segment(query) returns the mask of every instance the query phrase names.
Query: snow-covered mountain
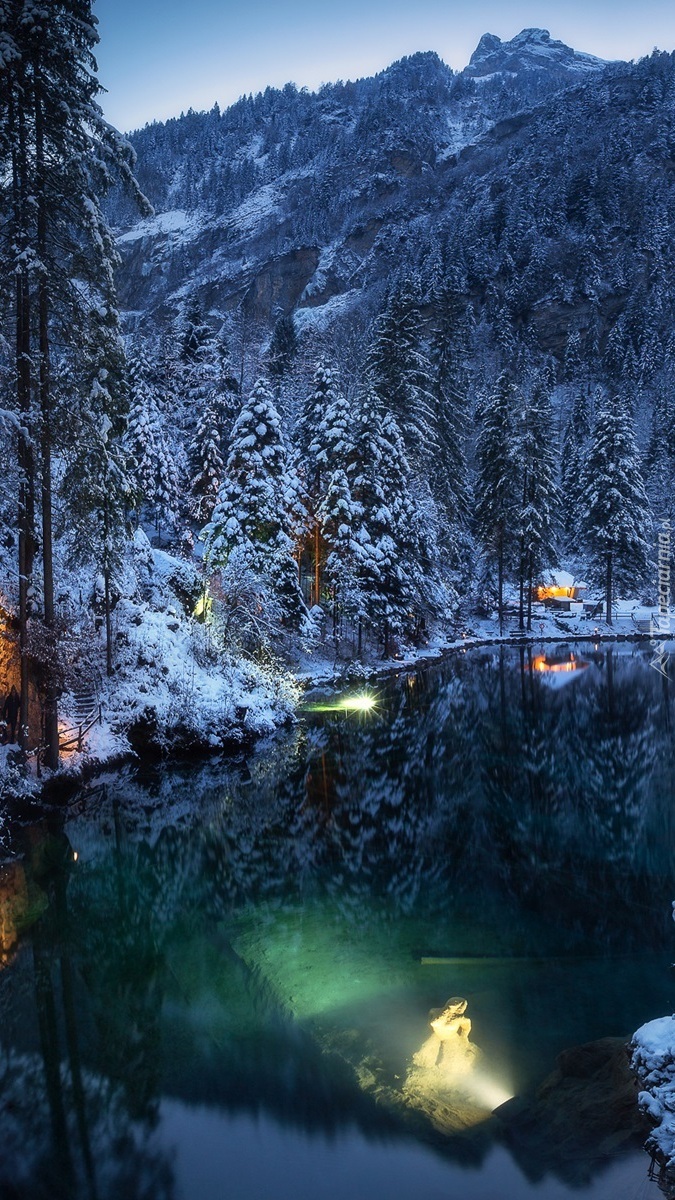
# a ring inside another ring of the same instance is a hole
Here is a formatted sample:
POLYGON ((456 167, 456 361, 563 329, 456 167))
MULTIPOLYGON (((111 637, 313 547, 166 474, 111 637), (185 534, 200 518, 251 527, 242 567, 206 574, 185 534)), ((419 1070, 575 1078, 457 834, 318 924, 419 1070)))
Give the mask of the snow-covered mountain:
POLYGON ((506 43, 486 33, 465 70, 456 74, 433 52, 402 59, 375 77, 326 85, 314 93, 288 86, 241 99, 224 112, 192 113, 134 133, 140 183, 158 210, 157 218, 139 223, 120 201, 112 209, 123 259, 119 289, 130 327, 149 330, 174 318, 194 292, 215 326, 247 322, 262 345, 277 317, 293 313, 298 330, 320 335, 346 322, 366 328, 396 273, 413 271, 427 293, 440 276, 456 278, 474 321, 493 339, 524 336, 540 351, 562 357, 571 334, 579 335, 583 353, 602 354, 613 327, 626 354, 625 311, 641 296, 639 322, 654 321, 663 333, 670 321, 672 268, 673 178, 675 155, 675 58, 659 52, 636 64, 608 63, 565 46, 543 30, 525 30, 506 43))
POLYGON ((508 41, 502 41, 498 36, 488 33, 483 35, 463 73, 475 78, 485 78, 495 74, 517 74, 527 71, 544 71, 548 73, 561 70, 574 74, 583 74, 604 69, 606 61, 591 55, 574 50, 561 41, 552 38, 548 30, 528 27, 508 41))

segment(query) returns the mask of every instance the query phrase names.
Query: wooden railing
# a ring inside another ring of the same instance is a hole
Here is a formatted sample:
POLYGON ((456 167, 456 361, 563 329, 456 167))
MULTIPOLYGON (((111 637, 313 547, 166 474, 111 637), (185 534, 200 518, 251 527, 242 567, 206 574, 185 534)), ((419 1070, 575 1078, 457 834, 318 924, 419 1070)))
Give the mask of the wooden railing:
POLYGON ((82 751, 84 739, 91 728, 102 720, 101 704, 98 702, 95 709, 77 725, 59 732, 59 751, 66 752, 75 750, 82 751))

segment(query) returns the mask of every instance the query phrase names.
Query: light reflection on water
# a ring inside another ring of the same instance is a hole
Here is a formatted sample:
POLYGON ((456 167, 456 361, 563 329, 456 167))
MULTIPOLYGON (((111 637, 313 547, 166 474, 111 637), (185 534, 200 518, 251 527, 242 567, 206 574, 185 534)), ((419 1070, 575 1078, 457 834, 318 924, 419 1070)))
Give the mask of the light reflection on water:
MULTIPOLYGON (((626 1130, 604 1122, 585 1143, 568 1092, 569 1126, 550 1128, 551 1113, 538 1113, 527 1141, 509 1141, 489 1110, 512 1093, 524 1094, 549 1074, 560 1051, 602 1038, 622 1038, 650 1017, 672 1010, 670 895, 674 870, 672 700, 641 650, 601 651, 588 647, 572 688, 546 688, 533 651, 473 653, 437 669, 410 674, 378 689, 376 707, 364 718, 354 709, 308 713, 295 734, 236 767, 154 768, 93 786, 72 810, 14 829, 14 864, 0 881, 0 924, 6 967, 0 974, 0 1189, 19 1197, 210 1197, 227 1179, 237 1200, 360 1196, 563 1197, 581 1185, 593 1200, 645 1183, 646 1161, 626 1130), (471 1044, 481 1052, 467 1073, 433 1044, 433 1024, 449 997, 464 997, 471 1044)), ((561 647, 550 661, 572 661, 561 647)))

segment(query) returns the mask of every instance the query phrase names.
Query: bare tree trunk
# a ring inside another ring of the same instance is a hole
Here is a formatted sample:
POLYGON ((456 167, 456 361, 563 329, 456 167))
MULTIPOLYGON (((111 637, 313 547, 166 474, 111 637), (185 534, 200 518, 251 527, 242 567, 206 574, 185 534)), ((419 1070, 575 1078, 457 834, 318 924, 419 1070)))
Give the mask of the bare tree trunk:
POLYGON ((315 570, 314 589, 315 593, 314 604, 320 605, 320 590, 321 578, 320 561, 321 549, 320 526, 318 520, 315 525, 315 544, 314 548, 315 556, 315 570))
POLYGON ((104 533, 104 566, 103 570, 104 580, 104 595, 106 642, 106 673, 109 678, 113 672, 111 604, 110 591, 109 531, 109 512, 108 503, 106 498, 103 509, 104 533))
MULTIPOLYGON (((33 446, 30 433, 32 376, 31 352, 31 302, 28 272, 23 258, 16 275, 15 293, 16 383, 17 405, 21 422, 18 437, 19 492, 18 501, 18 519, 20 688, 19 743, 24 750, 27 744, 29 713, 30 661, 28 647, 28 622, 31 610, 33 565, 35 549, 34 529, 35 511, 35 472, 33 446)), ((28 187, 25 118, 23 111, 12 94, 9 107, 9 121, 12 138, 12 179, 14 218, 18 244, 24 245, 26 237, 28 187)))
POLYGON ((613 588, 612 553, 610 550, 607 555, 606 566, 605 594, 606 612, 606 620, 608 625, 612 626, 613 622, 612 615, 612 592, 613 588))
MULTIPOLYGON (((522 632, 524 628, 524 597, 525 575, 525 540, 522 533, 520 537, 519 556, 519 628, 522 632)), ((527 500, 528 480, 527 471, 526 469, 523 486, 523 513, 525 510, 527 500)))
POLYGON ((500 634, 503 634, 503 596, 504 574, 504 555, 503 538, 500 537, 498 556, 498 608, 499 626, 500 634))
POLYGON ((110 595, 110 572, 107 566, 104 569, 105 618, 106 638, 106 673, 108 677, 112 676, 113 672, 112 641, 112 629, 110 595))
MULTIPOLYGON (((46 268, 48 226, 45 167, 44 130, 40 67, 35 63, 35 127, 38 207, 37 220, 37 247, 41 270, 38 293, 39 361, 39 390, 41 421, 41 477, 44 622, 49 634, 49 644, 53 656, 56 650, 53 559, 52 482, 51 450, 52 432, 49 325, 50 299, 46 268)), ((55 676, 55 661, 47 664, 45 687, 45 718, 46 766, 56 770, 59 762, 58 703, 58 682, 55 676)))

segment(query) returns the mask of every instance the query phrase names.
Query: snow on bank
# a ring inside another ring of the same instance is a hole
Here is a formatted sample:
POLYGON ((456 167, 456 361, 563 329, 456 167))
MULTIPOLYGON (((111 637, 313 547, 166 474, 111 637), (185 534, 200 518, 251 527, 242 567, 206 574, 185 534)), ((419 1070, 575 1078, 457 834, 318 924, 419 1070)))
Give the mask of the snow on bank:
MULTIPOLYGON (((37 785, 26 773, 20 764, 20 757, 16 746, 2 745, 0 749, 0 806, 4 805, 7 801, 31 797, 37 793, 37 785)), ((5 825, 5 815, 0 807, 0 859, 5 848, 5 836, 7 832, 5 825)))
MULTIPOLYGON (((76 776, 138 753, 183 755, 228 749, 271 734, 292 719, 300 691, 291 674, 277 664, 263 665, 232 655, 217 645, 209 629, 191 616, 203 584, 194 563, 152 548, 144 532, 137 530, 119 585, 121 593, 113 610, 113 676, 105 677, 105 633, 103 620, 70 632, 81 660, 71 679, 72 692, 63 693, 58 704, 62 746, 62 773, 76 776)), ((0 802, 38 791, 34 756, 28 761, 32 776, 21 764, 18 748, 0 747, 0 802)))
POLYGON ((632 1039, 632 1067, 642 1087, 638 1097, 639 1107, 655 1125, 647 1140, 646 1147, 657 1159, 665 1173, 665 1180, 675 1191, 675 1016, 667 1016, 650 1021, 637 1030, 632 1039))
POLYGON ((88 734, 87 756, 104 762, 135 745, 163 750, 216 749, 248 737, 271 733, 291 717, 297 696, 290 675, 229 656, 215 645, 208 629, 190 616, 201 582, 193 564, 151 547, 144 533, 138 530, 134 541, 136 589, 120 599, 115 610, 115 673, 103 691, 103 721, 88 734))

